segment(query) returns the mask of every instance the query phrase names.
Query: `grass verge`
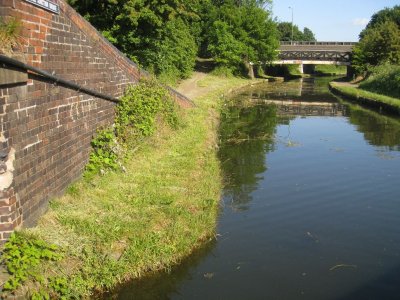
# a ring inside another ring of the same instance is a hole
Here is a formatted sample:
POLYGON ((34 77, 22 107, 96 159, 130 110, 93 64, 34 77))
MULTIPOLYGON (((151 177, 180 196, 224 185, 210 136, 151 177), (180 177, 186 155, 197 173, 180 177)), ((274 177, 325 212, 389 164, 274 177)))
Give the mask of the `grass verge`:
POLYGON ((58 298, 89 298, 94 293, 112 289, 121 282, 140 277, 150 272, 165 270, 178 263, 204 242, 214 237, 222 185, 220 166, 216 154, 219 100, 223 94, 234 88, 248 84, 249 80, 233 78, 219 78, 209 75, 200 83, 210 91, 207 95, 195 100, 197 107, 182 112, 180 126, 177 130, 161 127, 154 136, 149 138, 131 153, 124 173, 112 172, 86 180, 81 180, 70 187, 65 195, 51 202, 49 211, 41 218, 37 226, 31 229, 24 229, 17 233, 29 249, 35 244, 26 241, 40 241, 40 245, 49 244, 53 250, 62 253, 62 259, 55 261, 43 260, 25 273, 31 275, 15 293, 30 298, 38 298, 45 299, 47 295, 58 298))
POLYGON ((315 74, 321 76, 327 76, 346 75, 347 73, 347 68, 346 66, 332 65, 315 65, 315 74))
POLYGON ((345 83, 345 84, 338 82, 331 82, 330 87, 331 91, 339 95, 359 103, 367 105, 376 108, 382 109, 386 111, 400 115, 400 99, 387 96, 363 90, 345 83))

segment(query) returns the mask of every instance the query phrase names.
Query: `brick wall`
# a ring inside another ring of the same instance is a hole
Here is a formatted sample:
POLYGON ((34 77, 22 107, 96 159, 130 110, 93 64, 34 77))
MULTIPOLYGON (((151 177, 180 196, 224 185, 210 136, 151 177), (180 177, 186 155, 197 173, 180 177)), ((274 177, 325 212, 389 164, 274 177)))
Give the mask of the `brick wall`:
MULTIPOLYGON (((32 226, 46 208, 49 200, 58 195, 74 180, 80 176, 87 161, 92 137, 97 128, 111 124, 114 116, 114 104, 73 90, 52 84, 29 72, 26 83, 14 83, 0 86, 0 241, 5 241, 17 226, 32 226)), ((144 73, 110 44, 86 21, 62 0, 51 0, 60 7, 60 14, 56 14, 35 6, 23 0, 0 0, 0 16, 7 17, 12 16, 21 20, 23 24, 22 39, 22 48, 17 51, 29 64, 81 85, 115 97, 121 96, 127 84, 136 82, 144 73)), ((172 91, 176 100, 182 104, 187 104, 185 97, 172 91)))

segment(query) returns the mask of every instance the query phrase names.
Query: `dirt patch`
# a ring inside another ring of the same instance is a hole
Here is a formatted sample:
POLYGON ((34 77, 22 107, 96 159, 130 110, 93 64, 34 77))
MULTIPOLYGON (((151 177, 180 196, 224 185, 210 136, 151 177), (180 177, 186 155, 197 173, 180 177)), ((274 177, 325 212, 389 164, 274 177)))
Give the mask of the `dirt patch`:
POLYGON ((206 87, 199 87, 198 82, 207 76, 207 74, 202 72, 194 72, 192 76, 188 79, 185 80, 181 82, 177 88, 177 91, 181 93, 191 99, 196 98, 202 96, 206 94, 210 91, 210 88, 206 87))

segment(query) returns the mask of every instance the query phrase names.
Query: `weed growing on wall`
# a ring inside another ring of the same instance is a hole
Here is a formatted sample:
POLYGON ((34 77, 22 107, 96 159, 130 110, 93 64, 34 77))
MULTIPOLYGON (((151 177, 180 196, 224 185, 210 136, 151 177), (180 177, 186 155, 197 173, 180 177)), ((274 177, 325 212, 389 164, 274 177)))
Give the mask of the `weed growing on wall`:
POLYGON ((115 171, 123 168, 123 163, 128 149, 135 147, 142 139, 152 135, 156 131, 157 125, 163 123, 175 129, 178 124, 177 107, 168 90, 154 80, 144 80, 138 84, 128 87, 120 102, 116 107, 116 118, 113 126, 99 131, 92 142, 93 149, 90 155, 89 162, 86 168, 86 176, 109 170, 115 171))
MULTIPOLYGON (((9 240, 5 245, 2 255, 2 262, 6 267, 10 275, 9 279, 5 283, 2 290, 9 291, 13 291, 15 290, 26 281, 30 280, 45 284, 45 279, 40 273, 39 267, 46 261, 59 261, 63 256, 57 246, 48 244, 41 240, 35 239, 31 237, 27 237, 17 232, 12 234, 9 240)), ((62 295, 59 281, 56 285, 49 282, 50 292, 42 291, 43 295, 49 295, 49 293, 54 293, 58 295, 62 295)), ((43 297, 39 299, 47 299, 43 297)))
POLYGON ((8 54, 12 53, 13 49, 14 48, 20 45, 20 35, 22 28, 22 22, 17 19, 13 18, 9 19, 11 20, 5 21, 1 18, 0 19, 0 52, 2 52, 8 54))

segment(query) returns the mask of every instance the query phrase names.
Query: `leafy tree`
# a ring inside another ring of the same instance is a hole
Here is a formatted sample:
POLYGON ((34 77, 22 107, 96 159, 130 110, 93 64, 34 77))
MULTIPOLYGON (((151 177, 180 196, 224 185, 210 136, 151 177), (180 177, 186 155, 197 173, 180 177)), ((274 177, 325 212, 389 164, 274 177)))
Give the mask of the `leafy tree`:
POLYGON ((216 20, 210 29, 209 42, 208 49, 217 64, 229 66, 237 65, 241 64, 242 60, 242 54, 244 51, 245 45, 239 41, 237 41, 231 32, 228 24, 222 21, 216 20))
POLYGON ((303 35, 303 41, 316 41, 316 39, 314 34, 309 28, 305 27, 304 26, 303 35))
MULTIPOLYGON (((314 34, 309 28, 305 27, 303 32, 299 29, 297 25, 293 24, 293 41, 314 41, 316 40, 314 34)), ((278 27, 280 41, 291 41, 292 39, 292 23, 290 22, 282 22, 278 23, 278 27)))
POLYGON ((373 71, 374 67, 383 64, 400 64, 400 6, 394 6, 396 7, 383 9, 375 14, 360 35, 360 41, 353 49, 353 65, 357 73, 360 74, 369 75, 371 71, 373 71))
POLYGON ((70 4, 100 31, 112 43, 133 60, 138 62, 147 69, 164 78, 184 78, 190 75, 197 53, 215 58, 218 65, 239 70, 244 62, 257 61, 267 62, 273 59, 278 45, 276 27, 275 23, 272 18, 268 7, 272 0, 113 0, 68 0, 70 4))
POLYGON ((241 72, 244 63, 261 61, 264 62, 271 61, 276 55, 275 50, 278 46, 276 26, 271 17, 269 12, 263 8, 271 2, 269 1, 243 0, 244 1, 231 0, 222 1, 213 0, 205 18, 208 20, 204 27, 205 28, 202 49, 210 56, 214 58, 218 66, 232 69, 237 73, 241 72))
POLYGON ((167 73, 179 77, 187 77, 194 64, 197 51, 196 39, 190 25, 199 21, 197 13, 201 0, 186 1, 182 0, 88 0, 81 1, 74 0, 69 0, 70 4, 90 22, 111 42, 132 59, 157 74, 167 73))
POLYGON ((280 41, 290 41, 295 40, 293 41, 298 41, 302 40, 302 33, 299 29, 297 25, 293 24, 293 40, 292 37, 292 23, 290 22, 279 22, 277 29, 278 27, 280 41))
POLYGON ((367 25, 365 29, 360 33, 360 39, 362 39, 369 29, 376 27, 377 25, 385 22, 390 20, 393 21, 400 27, 400 6, 398 5, 397 5, 392 8, 386 8, 376 13, 372 16, 370 21, 367 25))

